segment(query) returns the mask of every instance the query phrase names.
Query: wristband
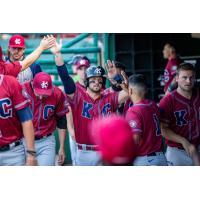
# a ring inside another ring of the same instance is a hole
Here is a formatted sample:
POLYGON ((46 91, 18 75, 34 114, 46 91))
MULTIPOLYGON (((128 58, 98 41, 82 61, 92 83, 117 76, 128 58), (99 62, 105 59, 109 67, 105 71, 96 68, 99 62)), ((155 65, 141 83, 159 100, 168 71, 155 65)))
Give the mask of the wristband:
POLYGON ((26 150, 26 153, 33 156, 36 156, 36 151, 30 150, 26 150))

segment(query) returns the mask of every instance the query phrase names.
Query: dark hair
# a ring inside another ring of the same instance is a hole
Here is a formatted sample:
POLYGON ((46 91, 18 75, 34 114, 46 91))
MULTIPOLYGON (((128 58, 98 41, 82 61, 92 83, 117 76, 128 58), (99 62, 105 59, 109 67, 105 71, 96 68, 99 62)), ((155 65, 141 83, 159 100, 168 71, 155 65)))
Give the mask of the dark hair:
POLYGON ((184 62, 180 64, 177 69, 177 73, 179 73, 179 71, 184 70, 189 70, 195 72, 196 72, 194 65, 193 65, 190 63, 189 63, 184 62))
POLYGON ((146 77, 145 79, 144 75, 140 74, 133 74, 135 75, 131 75, 129 78, 129 85, 133 86, 137 86, 143 88, 141 89, 147 90, 147 86, 146 77))
POLYGON ((115 60, 115 64, 116 68, 121 68, 124 72, 126 68, 126 67, 123 63, 116 61, 115 60))

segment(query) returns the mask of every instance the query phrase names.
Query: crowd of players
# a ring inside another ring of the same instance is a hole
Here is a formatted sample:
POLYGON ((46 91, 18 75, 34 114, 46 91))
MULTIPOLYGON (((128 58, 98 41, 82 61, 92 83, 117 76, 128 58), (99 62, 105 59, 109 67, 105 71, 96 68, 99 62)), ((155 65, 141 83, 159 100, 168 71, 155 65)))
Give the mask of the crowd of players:
POLYGON ((2 51, 0 57, 0 165, 40 165, 51 166, 56 164, 56 145, 54 131, 58 129, 60 146, 58 154, 58 164, 63 166, 65 159, 65 148, 66 132, 69 131, 72 164, 78 166, 114 165, 159 166, 165 166, 200 165, 199 155, 200 149, 200 103, 199 90, 195 86, 195 69, 192 64, 184 63, 177 57, 175 49, 171 44, 165 44, 163 51, 164 58, 169 59, 164 72, 164 79, 165 85, 164 89, 165 95, 158 103, 146 98, 147 90, 147 83, 145 77, 140 74, 134 74, 127 78, 126 66, 120 62, 108 60, 104 66, 94 66, 86 56, 75 56, 72 61, 74 72, 78 75, 73 79, 69 74, 61 52, 62 45, 58 43, 52 35, 48 35, 42 39, 39 46, 28 56, 24 57, 25 45, 24 38, 20 35, 13 35, 9 41, 7 57, 3 58, 2 51), (64 87, 64 91, 53 85, 50 75, 42 71, 40 66, 36 61, 45 49, 49 49, 54 56, 56 68, 64 87), (106 81, 110 82, 110 87, 106 88, 106 81))

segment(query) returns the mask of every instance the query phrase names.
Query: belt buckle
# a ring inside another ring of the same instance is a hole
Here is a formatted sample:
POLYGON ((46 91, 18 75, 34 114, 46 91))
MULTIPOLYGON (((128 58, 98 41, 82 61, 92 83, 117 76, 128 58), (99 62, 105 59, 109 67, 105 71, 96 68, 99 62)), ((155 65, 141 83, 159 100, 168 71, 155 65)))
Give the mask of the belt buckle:
POLYGON ((11 150, 14 146, 15 148, 15 142, 14 142, 10 144, 9 143, 9 147, 11 150))

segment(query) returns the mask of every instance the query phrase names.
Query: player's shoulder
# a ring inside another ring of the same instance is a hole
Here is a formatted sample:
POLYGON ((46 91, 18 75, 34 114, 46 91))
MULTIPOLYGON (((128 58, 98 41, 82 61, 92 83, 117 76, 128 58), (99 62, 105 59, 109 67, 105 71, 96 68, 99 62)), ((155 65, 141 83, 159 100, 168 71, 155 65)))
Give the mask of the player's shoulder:
POLYGON ((0 75, 2 76, 2 80, 10 83, 19 84, 18 80, 13 76, 7 75, 0 75))

